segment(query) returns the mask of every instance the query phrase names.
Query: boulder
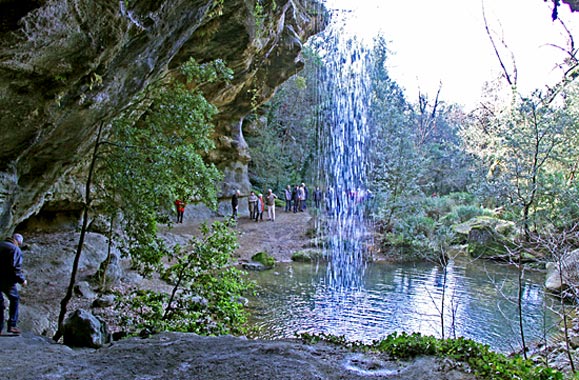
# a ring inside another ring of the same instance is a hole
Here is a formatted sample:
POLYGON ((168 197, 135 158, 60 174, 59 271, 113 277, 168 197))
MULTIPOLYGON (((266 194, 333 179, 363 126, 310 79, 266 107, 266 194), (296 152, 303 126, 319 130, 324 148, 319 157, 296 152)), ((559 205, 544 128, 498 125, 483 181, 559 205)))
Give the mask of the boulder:
POLYGON ((121 260, 119 251, 115 251, 111 252, 111 255, 108 260, 106 259, 101 262, 97 274, 99 284, 104 285, 105 288, 109 288, 119 283, 124 275, 124 271, 121 260))
POLYGON ((251 257, 251 261, 261 263, 266 269, 270 269, 274 267, 275 265, 275 258, 270 255, 266 252, 259 252, 254 255, 251 257))
POLYGON ((87 281, 79 281, 74 287, 74 293, 78 296, 88 299, 94 299, 98 296, 97 295, 92 289, 90 285, 87 281))
POLYGON ((105 323, 100 319, 84 309, 78 309, 70 316, 66 320, 63 327, 63 336, 64 344, 71 347, 80 347, 99 348, 110 341, 110 336, 108 333, 105 323))
POLYGON ((306 250, 302 250, 294 252, 291 257, 292 261, 297 262, 315 262, 324 259, 324 257, 323 252, 319 250, 307 249, 306 250))
POLYGON ((454 231, 459 234, 465 236, 465 240, 468 245, 467 251, 474 257, 496 260, 508 260, 510 256, 508 248, 514 248, 513 243, 516 231, 514 223, 496 218, 487 216, 478 216, 464 223, 454 226, 454 231))
POLYGON ((559 261, 547 263, 546 268, 547 272, 545 282, 545 287, 552 292, 559 292, 563 291, 569 287, 575 287, 579 286, 579 248, 563 255, 559 261))
POLYGON ((101 308, 113 306, 115 302, 115 296, 112 294, 106 294, 108 295, 103 295, 94 300, 92 304, 92 307, 96 307, 101 308))

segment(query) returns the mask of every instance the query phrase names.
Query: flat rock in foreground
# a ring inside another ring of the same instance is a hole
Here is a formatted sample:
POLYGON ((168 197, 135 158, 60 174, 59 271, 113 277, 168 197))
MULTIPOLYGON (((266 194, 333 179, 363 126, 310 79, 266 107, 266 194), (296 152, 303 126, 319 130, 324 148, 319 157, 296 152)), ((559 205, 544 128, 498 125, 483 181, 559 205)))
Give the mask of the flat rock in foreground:
POLYGON ((443 379, 452 380, 475 379, 472 375, 461 372, 448 363, 429 357, 423 357, 408 362, 390 361, 380 355, 352 352, 344 348, 324 344, 308 345, 294 341, 259 341, 229 336, 215 337, 204 337, 192 334, 164 333, 146 339, 134 338, 123 340, 97 350, 89 349, 74 350, 60 344, 55 344, 43 338, 26 334, 20 337, 0 337, 0 355, 3 361, 2 376, 3 380, 82 379, 117 379, 144 379, 171 380, 188 379, 211 380, 236 379, 268 380, 351 379, 406 379, 410 380, 443 379))

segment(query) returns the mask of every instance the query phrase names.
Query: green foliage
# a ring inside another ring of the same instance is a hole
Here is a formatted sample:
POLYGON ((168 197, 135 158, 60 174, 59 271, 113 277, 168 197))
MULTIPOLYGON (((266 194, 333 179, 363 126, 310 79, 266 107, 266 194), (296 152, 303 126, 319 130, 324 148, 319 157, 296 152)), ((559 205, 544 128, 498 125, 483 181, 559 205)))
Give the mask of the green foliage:
POLYGON ((457 223, 461 223, 469 220, 477 216, 480 216, 484 214, 484 210, 474 205, 459 205, 453 209, 453 213, 456 217, 457 223))
POLYGON ((566 88, 564 96, 556 101, 548 100, 539 91, 528 97, 522 97, 514 92, 510 105, 501 100, 491 99, 476 114, 471 123, 466 124, 461 134, 468 152, 477 158, 486 172, 486 177, 482 178, 477 190, 484 194, 494 207, 504 205, 508 211, 504 214, 522 226, 527 234, 533 229, 538 230, 551 227, 554 222, 562 226, 570 220, 553 217, 565 209, 564 215, 572 216, 575 212, 566 207, 568 190, 576 186, 574 179, 578 152, 576 123, 579 118, 578 86, 575 84, 566 88))
POLYGON ((456 224, 464 222, 478 216, 490 214, 488 210, 482 209, 474 197, 461 193, 452 193, 448 195, 433 197, 414 197, 412 202, 408 202, 402 212, 393 219, 389 230, 382 236, 381 243, 382 249, 393 254, 404 256, 408 259, 423 258, 436 258, 455 240, 455 233, 451 227, 456 224))
POLYGON ((315 176, 315 160, 317 149, 317 115, 320 104, 318 93, 318 79, 317 74, 319 59, 311 49, 306 48, 302 53, 305 61, 305 66, 302 73, 291 78, 278 88, 273 98, 264 106, 256 110, 256 118, 246 120, 254 125, 244 130, 252 159, 249 164, 249 172, 250 180, 255 187, 262 189, 271 188, 280 193, 288 184, 292 186, 301 182, 312 183, 315 176))
POLYGON ((302 334, 302 339, 310 344, 322 341, 352 348, 356 350, 371 351, 385 353, 396 359, 407 359, 422 355, 436 356, 468 364, 470 369, 479 380, 510 380, 514 379, 537 380, 563 380, 563 374, 556 370, 539 365, 535 365, 532 361, 526 360, 519 356, 508 357, 490 350, 489 346, 464 338, 452 339, 438 339, 431 336, 426 336, 416 333, 395 333, 388 335, 385 339, 368 344, 346 341, 344 337, 336 337, 328 335, 318 335, 302 334))
POLYGON ((380 35, 375 41, 371 57, 371 76, 374 95, 370 106, 372 130, 370 153, 372 171, 368 172, 372 190, 375 194, 373 215, 380 225, 388 226, 391 232, 383 241, 383 247, 392 246, 405 254, 431 250, 434 246, 439 251, 442 237, 445 233, 435 233, 443 216, 449 214, 454 201, 442 196, 457 190, 463 191, 467 187, 469 176, 470 158, 461 151, 457 131, 464 116, 457 107, 446 105, 437 98, 431 102, 425 94, 421 94, 418 104, 408 102, 401 88, 390 77, 387 69, 388 53, 386 39, 380 35))
POLYGON ((171 331, 192 332, 205 335, 216 335, 232 333, 243 333, 246 314, 242 302, 242 294, 254 286, 245 277, 245 273, 231 266, 231 256, 237 245, 235 232, 225 223, 215 222, 209 229, 205 224, 202 228, 202 237, 193 239, 184 249, 177 247, 172 256, 175 262, 164 271, 162 277, 174 287, 171 293, 150 290, 146 291, 139 290, 124 299, 124 307, 129 311, 124 313, 123 324, 131 331, 140 331, 144 330, 152 332, 171 331))
POLYGON ((157 238, 157 224, 164 214, 164 210, 172 209, 172 202, 177 198, 185 200, 199 200, 215 209, 217 202, 217 184, 222 177, 215 166, 204 162, 202 156, 215 146, 211 137, 213 130, 211 120, 217 109, 204 98, 199 85, 220 80, 229 80, 231 73, 220 60, 202 65, 190 60, 183 65, 179 74, 188 80, 184 82, 173 78, 153 86, 145 95, 143 101, 127 111, 113 122, 110 139, 98 153, 102 157, 98 182, 100 187, 96 193, 108 214, 113 218, 118 214, 122 214, 121 220, 127 239, 123 241, 124 250, 130 255, 136 268, 147 274, 154 270, 168 252, 162 240, 157 238))
POLYGON ((255 254, 251 257, 252 262, 253 261, 258 262, 262 264, 266 267, 271 268, 275 266, 275 259, 270 255, 266 252, 259 252, 255 254))
POLYGON ((257 36, 261 36, 263 34, 264 30, 266 16, 265 13, 265 9, 263 3, 266 0, 255 0, 255 3, 253 13, 254 18, 255 22, 256 32, 257 36))

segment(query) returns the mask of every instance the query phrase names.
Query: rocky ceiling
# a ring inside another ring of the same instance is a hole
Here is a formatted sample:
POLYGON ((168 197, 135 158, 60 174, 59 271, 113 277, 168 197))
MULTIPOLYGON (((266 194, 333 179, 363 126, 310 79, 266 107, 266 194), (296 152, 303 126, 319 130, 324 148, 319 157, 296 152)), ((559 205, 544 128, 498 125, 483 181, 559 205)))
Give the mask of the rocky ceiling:
MULTIPOLYGON (((229 85, 211 89, 208 97, 220 110, 217 124, 218 132, 226 137, 214 157, 227 156, 229 161, 247 161, 238 132, 241 121, 258 99, 261 103, 272 95, 276 87, 301 68, 300 51, 305 40, 325 27, 325 10, 317 0, 280 0, 265 3, 263 10, 257 12, 253 1, 239 0, 102 0, 0 0, 0 232, 6 234, 39 210, 57 190, 56 184, 84 159, 94 139, 97 125, 106 124, 125 107, 135 101, 135 96, 169 69, 192 56, 199 62, 221 58, 235 71, 235 78, 229 85)), ((238 170, 224 162, 219 163, 226 174, 238 170)))
MULTIPOLYGON (((563 0, 563 3, 568 4, 572 11, 578 11, 579 9, 579 0, 563 0)), ((554 0, 555 3, 558 0, 554 0)))

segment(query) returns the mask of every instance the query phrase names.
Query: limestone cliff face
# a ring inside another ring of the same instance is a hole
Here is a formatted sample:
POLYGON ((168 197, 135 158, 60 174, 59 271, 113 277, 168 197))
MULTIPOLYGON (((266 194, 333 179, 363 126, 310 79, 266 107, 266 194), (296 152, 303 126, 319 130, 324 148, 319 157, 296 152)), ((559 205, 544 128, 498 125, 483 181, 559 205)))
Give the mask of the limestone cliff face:
POLYGON ((569 5, 570 9, 575 12, 578 11, 579 11, 579 0, 563 0, 562 2, 569 5))
POLYGON ((230 85, 209 89, 208 97, 220 110, 217 120, 218 148, 210 157, 225 173, 224 196, 233 186, 248 189, 247 170, 248 154, 241 130, 243 119, 255 105, 269 99, 276 87, 301 68, 299 54, 306 39, 325 26, 324 10, 317 0, 288 0, 262 1, 263 10, 256 8, 254 0, 0 0, 0 233, 5 234, 39 210, 49 200, 47 196, 56 191, 55 185, 86 157, 99 124, 106 124, 135 99, 135 95, 170 69, 192 56, 200 62, 221 58, 235 71, 235 78, 230 85))

